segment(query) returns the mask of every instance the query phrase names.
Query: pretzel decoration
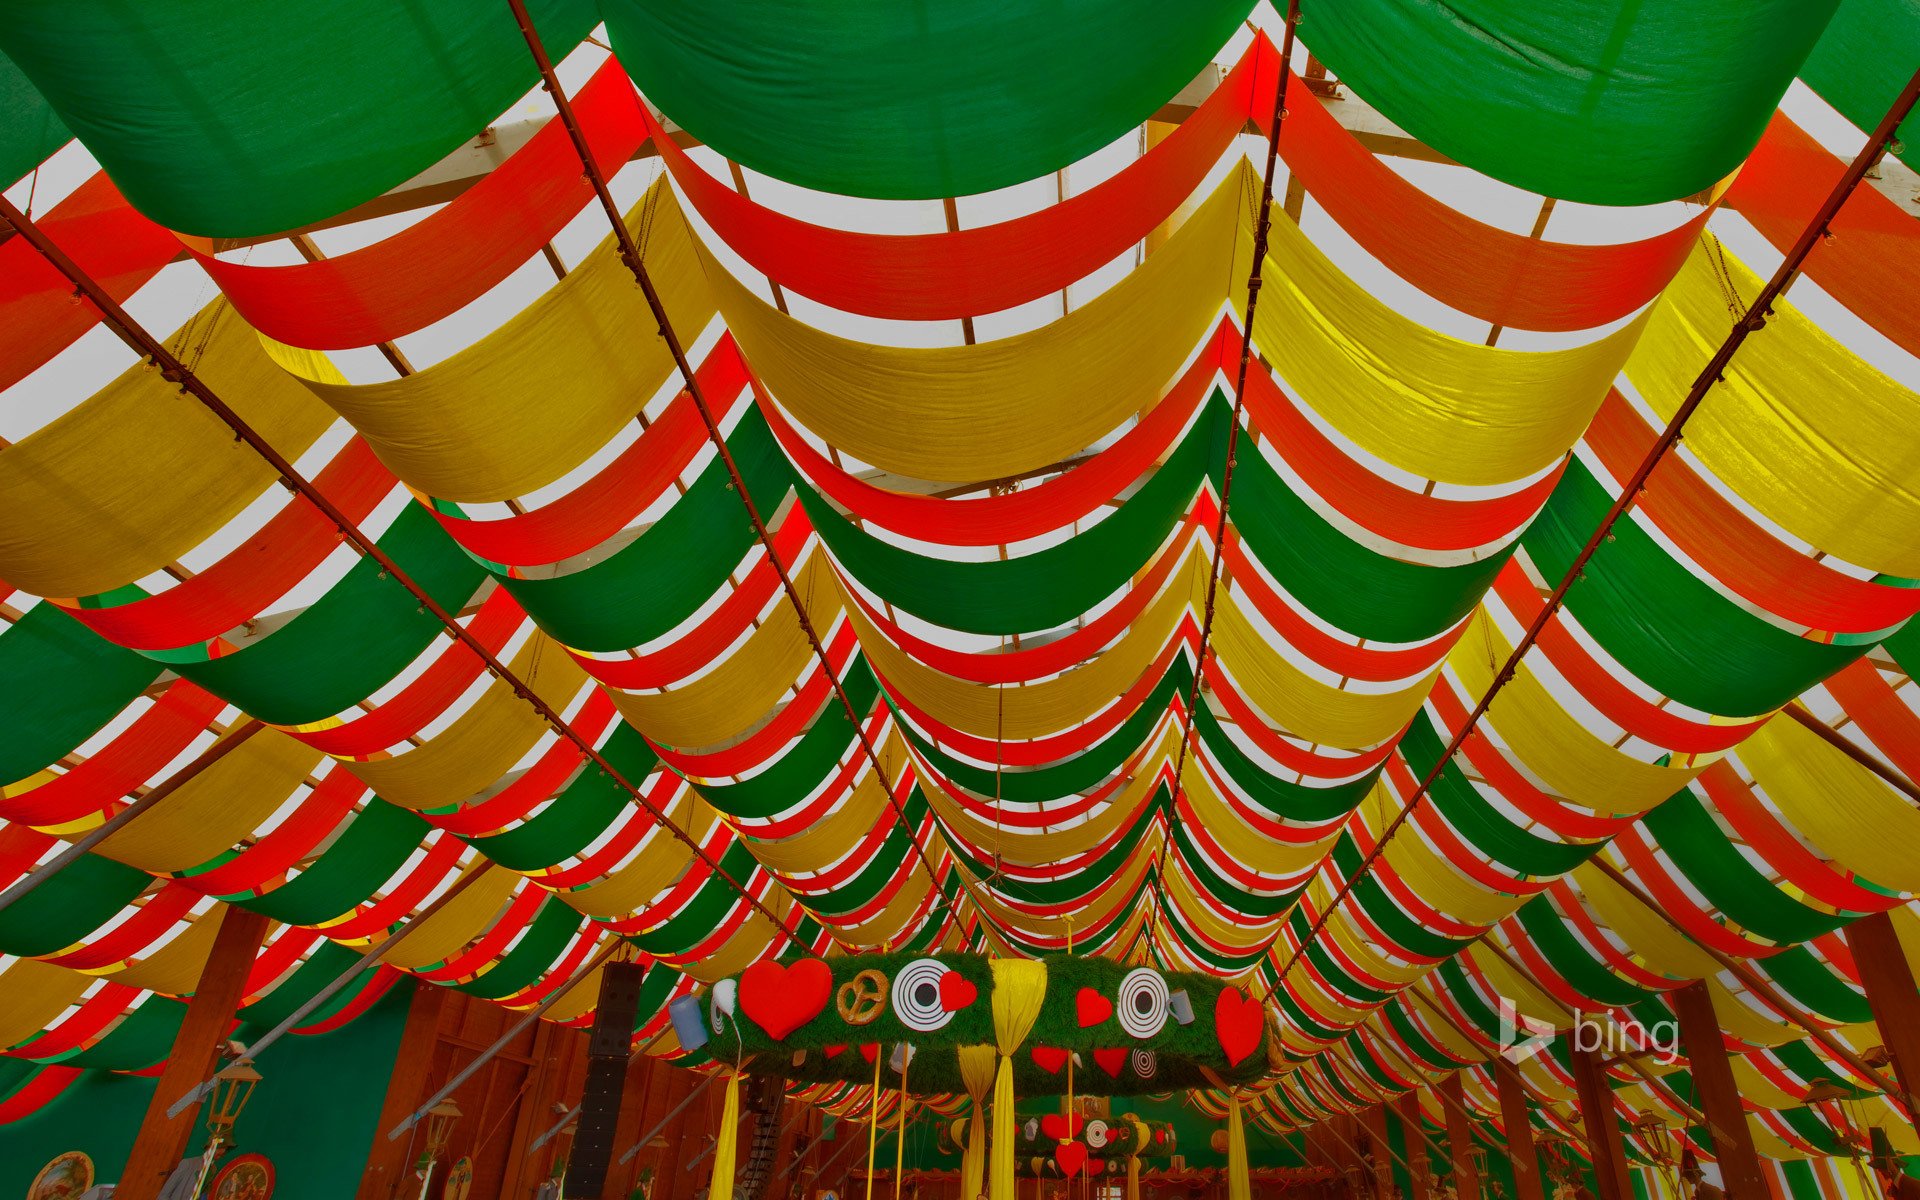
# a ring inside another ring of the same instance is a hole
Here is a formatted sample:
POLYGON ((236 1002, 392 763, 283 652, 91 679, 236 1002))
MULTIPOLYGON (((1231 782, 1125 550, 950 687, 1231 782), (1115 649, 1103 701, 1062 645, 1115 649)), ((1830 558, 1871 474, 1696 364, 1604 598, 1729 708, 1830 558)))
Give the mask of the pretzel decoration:
POLYGON ((889 985, 886 976, 876 968, 861 971, 837 990, 836 1001, 837 1012, 849 1025, 862 1026, 872 1023, 886 1010, 889 985))

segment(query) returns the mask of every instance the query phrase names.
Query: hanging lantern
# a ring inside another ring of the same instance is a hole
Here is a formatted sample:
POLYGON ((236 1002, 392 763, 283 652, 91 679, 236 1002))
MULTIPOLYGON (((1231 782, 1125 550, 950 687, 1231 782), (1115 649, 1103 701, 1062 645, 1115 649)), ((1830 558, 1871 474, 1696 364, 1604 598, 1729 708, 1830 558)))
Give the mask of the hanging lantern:
POLYGON ((436 1160, 445 1152, 454 1125, 463 1114, 455 1102, 450 1097, 429 1108, 427 1115, 426 1153, 436 1160))
POLYGON ((1844 1153, 1851 1158, 1859 1158, 1866 1146, 1866 1136, 1858 1116, 1858 1100, 1855 1091, 1825 1077, 1814 1080, 1804 1098, 1805 1103, 1819 1113, 1832 1130, 1844 1153))
POLYGON ((262 1077, 253 1067, 251 1059, 240 1059, 219 1072, 214 1079, 214 1086, 207 1116, 207 1122, 213 1143, 225 1143, 230 1141, 232 1128, 246 1106, 262 1077))
POLYGON ((1675 1161, 1675 1139, 1671 1129, 1665 1120, 1656 1114, 1648 1113, 1641 1116, 1634 1123, 1634 1129, 1651 1160, 1662 1168, 1671 1167, 1675 1161))

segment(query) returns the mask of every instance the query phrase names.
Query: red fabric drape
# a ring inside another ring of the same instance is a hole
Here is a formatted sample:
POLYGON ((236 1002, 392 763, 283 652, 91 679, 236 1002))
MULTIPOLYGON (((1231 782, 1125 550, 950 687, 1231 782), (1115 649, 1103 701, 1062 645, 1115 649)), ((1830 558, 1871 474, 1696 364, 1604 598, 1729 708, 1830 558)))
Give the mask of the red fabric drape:
MULTIPOLYGON (((446 316, 488 291, 551 240, 594 195, 564 127, 556 119, 460 196, 405 230, 361 249, 317 262, 269 267, 217 260, 208 240, 179 234, 179 239, 256 329, 286 344, 321 350, 366 346, 410 333, 446 316)), ((617 62, 608 61, 572 100, 600 169, 611 175, 644 143, 649 125, 631 85, 617 62)))

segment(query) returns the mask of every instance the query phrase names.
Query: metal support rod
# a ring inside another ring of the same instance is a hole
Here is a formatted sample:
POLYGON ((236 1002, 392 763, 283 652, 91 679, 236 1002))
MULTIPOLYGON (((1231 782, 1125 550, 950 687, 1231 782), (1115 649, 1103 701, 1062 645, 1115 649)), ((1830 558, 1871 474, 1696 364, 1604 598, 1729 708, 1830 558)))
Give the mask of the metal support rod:
POLYGON ((167 779, 73 842, 48 862, 37 867, 0 895, 0 913, 13 906, 81 859, 90 851, 116 832, 155 807, 248 740, 263 728, 260 722, 248 718, 167 779))
POLYGON ((715 1073, 704 1076, 703 1081, 652 1127, 642 1134, 623 1153, 617 1161, 622 1165, 632 1160, 643 1147, 705 1092, 719 1076, 715 1073))
POLYGON ((602 949, 591 961, 512 1025, 437 1092, 391 1129, 387 1136, 391 1142, 414 1126, 430 1109, 449 1096, 481 1067, 491 1060, 521 1033, 574 988, 628 946, 624 939, 615 939, 602 949))
POLYGON ((93 304, 104 322, 130 348, 159 367, 162 377, 199 401, 277 472, 281 484, 310 503, 362 554, 373 560, 417 601, 422 611, 432 614, 455 640, 476 655, 494 677, 510 686, 516 696, 531 705, 547 725, 576 748, 584 758, 625 791, 637 806, 648 813, 805 955, 814 954, 787 926, 717 863, 689 834, 657 807, 558 712, 432 596, 346 514, 172 352, 127 313, 119 303, 4 196, 0 194, 0 220, 26 241, 76 287, 77 293, 93 304))
MULTIPOLYGON (((903 806, 893 792, 878 753, 829 657, 792 576, 775 551, 771 535, 722 434, 711 407, 642 260, 642 256, 598 166, 523 0, 507 0, 563 125, 574 145, 585 173, 614 232, 621 258, 638 285, 729 480, 730 488, 738 495, 757 539, 775 571, 787 599, 827 681, 843 709, 898 821, 911 834, 913 827, 903 806)), ((934 890, 940 890, 939 876, 918 837, 911 838, 914 850, 934 890)), ((996 928, 968 884, 964 870, 956 866, 959 881, 982 920, 996 928)))
POLYGON ((1677 932, 1697 946, 1723 969, 1735 976, 1749 991, 1797 1025, 1837 1059, 1845 1063, 1880 1090, 1898 1107, 1905 1108, 1905 1093, 1892 1081, 1883 1076, 1859 1055, 1833 1037, 1830 1032, 1789 1001, 1744 963, 1694 938, 1683 925, 1625 874, 1600 857, 1590 861, 1606 876, 1677 932))
MULTIPOLYGON (((1287 0, 1283 40, 1278 55, 1278 76, 1264 164, 1263 181, 1256 219, 1243 320, 1242 341, 1223 463, 1219 509, 1215 526, 1194 674, 1183 736, 1176 755, 1172 784, 1175 800, 1181 793, 1190 744, 1197 738, 1196 716, 1203 688, 1205 667, 1214 623, 1246 384, 1253 352, 1254 321, 1262 282, 1262 269, 1270 235, 1280 139, 1285 117, 1290 65, 1300 13, 1300 0, 1287 0)), ((1161 878, 1165 857, 1173 839, 1172 824, 1178 813, 1169 810, 1168 827, 1160 845, 1151 876, 1157 899, 1147 934, 1149 952, 1154 950, 1156 933, 1167 902, 1161 878)))
POLYGON ((1783 709, 1785 714, 1915 803, 1920 803, 1920 786, 1868 751, 1816 717, 1798 701, 1791 701, 1783 709))
MULTIPOLYGON (((441 895, 393 934, 370 947, 330 982, 242 1052, 241 1058, 256 1059, 281 1037, 304 1021, 362 972, 377 964, 425 922, 494 868, 490 861, 458 879, 441 895)), ((212 1090, 214 1079, 209 1077, 175 1101, 168 1109, 168 1118, 173 1118, 190 1105, 200 1100, 212 1090)))
POLYGON ((1838 211, 1889 146, 1899 126, 1920 97, 1920 74, 1918 70, 1898 95, 1867 142, 1828 195, 1745 314, 1740 317, 1698 376, 1653 446, 1647 452, 1475 706, 1452 736, 1399 812, 1388 822, 1351 876, 1344 880, 1281 966, 1265 994, 1270 998, 1349 894, 1368 875, 1400 829, 1411 819, 1447 766, 1459 752, 1550 621, 1559 613, 1572 586, 1583 577, 1587 564, 1637 500, 1652 473, 1681 438, 1685 425, 1750 335, 1764 327, 1774 303, 1788 287, 1838 211))

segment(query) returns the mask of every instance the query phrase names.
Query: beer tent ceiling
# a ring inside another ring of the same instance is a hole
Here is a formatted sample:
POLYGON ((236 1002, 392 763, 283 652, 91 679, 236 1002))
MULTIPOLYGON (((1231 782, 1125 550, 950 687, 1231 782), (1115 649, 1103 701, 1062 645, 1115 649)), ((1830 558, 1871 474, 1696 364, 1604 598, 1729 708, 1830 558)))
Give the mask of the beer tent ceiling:
MULTIPOLYGON (((1293 66, 1339 81, 1289 79, 1273 195, 1260 176, 1281 78, 1281 14, 1239 3, 926 4, 536 0, 529 6, 700 393, 684 386, 506 3, 89 6, 26 0, 0 7, 0 180, 39 230, 153 332, 258 445, 166 371, 119 349, 98 308, 20 234, 0 242, 0 818, 0 879, 44 883, 0 913, 0 1120, 35 1112, 83 1070, 143 1070, 164 1057, 227 904, 272 918, 241 1017, 277 1021, 392 933, 416 930, 302 1027, 335 1028, 407 975, 567 1022, 590 1020, 599 963, 621 943, 650 963, 637 1045, 701 1066, 671 1038, 665 1004, 765 957, 913 949, 1085 954, 1218 974, 1269 1000, 1284 1052, 1249 1111, 1274 1130, 1375 1103, 1498 1051, 1502 1000, 1563 1030, 1585 1012, 1643 1032, 1668 1017, 1665 991, 1709 979, 1762 1153, 1788 1159, 1838 1148, 1806 1094, 1823 1077, 1860 1087, 1902 1151, 1920 1149, 1852 1055, 1879 1043, 1842 930, 1870 912, 1914 926, 1920 569, 1915 187, 1901 148, 1857 191, 1589 559, 1581 551, 1920 59, 1920 9, 1903 0, 1690 0, 1621 13, 1613 4, 1306 2, 1293 66), (163 798, 56 874, 54 856, 155 787, 163 798)), ((1687 1123, 1682 1063, 1612 1069, 1622 1103, 1687 1123)), ((1549 1121, 1566 1122, 1573 1080, 1552 1053, 1521 1068, 1549 1121)), ((819 1087, 815 1100, 865 1114, 867 1089, 819 1087)), ((1474 1072, 1467 1100, 1492 1117, 1489 1076, 1474 1072)))

